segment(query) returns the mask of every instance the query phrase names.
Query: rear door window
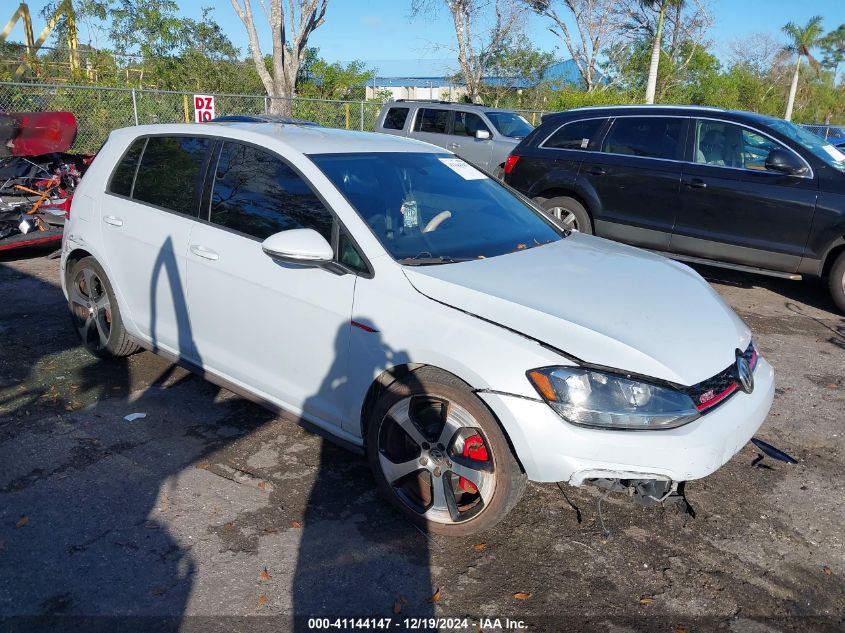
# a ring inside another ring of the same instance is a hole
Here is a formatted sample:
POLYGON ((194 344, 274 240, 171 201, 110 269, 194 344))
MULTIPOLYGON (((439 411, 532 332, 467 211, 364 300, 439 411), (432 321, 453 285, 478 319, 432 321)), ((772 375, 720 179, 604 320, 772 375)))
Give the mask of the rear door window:
POLYGON ((541 146, 545 148, 556 149, 587 150, 590 143, 605 123, 606 119, 587 119, 567 123, 551 135, 541 146))
POLYGON ((456 135, 464 135, 474 137, 478 130, 490 132, 489 128, 484 122, 482 118, 476 114, 468 112, 456 111, 454 121, 452 133, 456 135))
POLYGON ((198 198, 202 183, 203 166, 209 144, 209 138, 179 136, 177 137, 150 137, 143 152, 132 192, 133 199, 187 215, 196 216, 198 208, 198 198))
POLYGON ((414 128, 415 131, 433 133, 437 133, 446 134, 449 120, 450 111, 443 109, 420 109, 417 115, 414 128))
POLYGON ((654 117, 618 117, 613 123, 610 130, 602 143, 602 152, 649 158, 680 160, 682 150, 681 133, 683 129, 683 118, 677 118, 653 116, 654 117))
POLYGON ((138 163, 146 142, 147 138, 140 138, 135 140, 123 157, 112 175, 109 185, 109 192, 127 197, 131 196, 138 163))
POLYGON ((395 108, 390 108, 387 112, 383 124, 383 128, 388 129, 403 130, 407 117, 409 109, 402 107, 403 108, 397 107, 395 108))
POLYGON ((314 229, 331 243, 334 218, 305 181, 288 165, 277 156, 249 145, 226 142, 222 148, 216 168, 211 200, 210 219, 213 223, 252 237, 263 240, 275 233, 289 229, 308 228, 314 229))

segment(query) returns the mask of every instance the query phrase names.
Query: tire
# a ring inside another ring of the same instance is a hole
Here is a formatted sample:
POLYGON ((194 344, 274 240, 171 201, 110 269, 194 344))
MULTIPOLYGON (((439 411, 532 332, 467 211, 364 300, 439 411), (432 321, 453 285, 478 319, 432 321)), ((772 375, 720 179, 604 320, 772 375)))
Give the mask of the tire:
POLYGON ((537 198, 536 200, 549 215, 565 228, 574 229, 586 234, 593 234, 593 228, 590 216, 584 206, 574 198, 565 196, 548 199, 537 198))
POLYGON ((493 176, 497 179, 501 181, 504 181, 504 165, 500 165, 496 167, 495 167, 493 171, 493 176))
POLYGON ((101 265, 93 257, 89 256, 78 260, 70 269, 67 279, 68 303, 72 321, 84 347, 95 356, 102 358, 129 356, 140 348, 130 338, 123 324, 118 304, 112 287, 101 265))
POLYGON ((451 536, 463 536, 491 528, 504 518, 522 496, 528 481, 512 452, 505 436, 494 416, 466 384, 449 374, 430 367, 424 367, 391 384, 377 400, 367 424, 367 456, 380 491, 399 511, 424 530, 451 536))
POLYGON ((829 290, 831 296, 834 302, 841 312, 845 313, 845 250, 839 254, 830 271, 828 280, 829 290))

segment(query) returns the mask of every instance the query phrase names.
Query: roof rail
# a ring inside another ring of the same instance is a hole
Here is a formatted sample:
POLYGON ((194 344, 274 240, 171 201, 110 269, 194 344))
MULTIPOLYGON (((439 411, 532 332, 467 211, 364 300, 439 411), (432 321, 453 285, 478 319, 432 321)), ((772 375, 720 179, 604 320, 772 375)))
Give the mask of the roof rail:
POLYGON ((398 103, 405 102, 410 102, 408 103, 417 102, 427 103, 446 104, 457 104, 457 102, 453 102, 449 101, 433 99, 398 99, 394 101, 398 103))
POLYGON ((583 106, 563 111, 561 112, 566 112, 574 110, 614 109, 642 109, 661 108, 688 109, 693 109, 719 111, 723 112, 727 110, 723 108, 712 106, 684 104, 619 104, 617 105, 583 106))

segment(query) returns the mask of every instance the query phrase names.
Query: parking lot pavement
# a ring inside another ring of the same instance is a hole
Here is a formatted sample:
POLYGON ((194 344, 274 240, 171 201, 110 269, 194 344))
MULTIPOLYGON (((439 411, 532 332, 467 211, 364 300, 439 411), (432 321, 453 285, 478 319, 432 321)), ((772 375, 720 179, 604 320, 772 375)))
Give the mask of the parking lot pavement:
POLYGON ((96 361, 77 345, 58 284, 58 262, 39 256, 0 264, 0 630, 30 630, 38 625, 99 630, 179 628, 178 620, 149 620, 138 616, 239 616, 245 619, 195 617, 182 621, 182 629, 288 630, 292 616, 390 617, 401 630, 410 616, 470 617, 469 630, 502 630, 479 618, 511 618, 533 630, 666 631, 834 631, 845 626, 845 486, 843 482, 845 419, 845 318, 835 313, 822 290, 812 285, 699 269, 754 330, 763 353, 776 368, 778 387, 774 407, 759 436, 799 459, 797 466, 765 459, 750 444, 715 475, 687 486, 695 519, 672 508, 641 508, 613 495, 602 502, 593 490, 565 488, 572 506, 555 485, 531 485, 521 503, 497 529, 474 537, 449 539, 419 532, 378 499, 365 461, 302 430, 294 420, 273 415, 145 352, 119 362, 96 361), (147 415, 127 422, 130 413, 147 415))

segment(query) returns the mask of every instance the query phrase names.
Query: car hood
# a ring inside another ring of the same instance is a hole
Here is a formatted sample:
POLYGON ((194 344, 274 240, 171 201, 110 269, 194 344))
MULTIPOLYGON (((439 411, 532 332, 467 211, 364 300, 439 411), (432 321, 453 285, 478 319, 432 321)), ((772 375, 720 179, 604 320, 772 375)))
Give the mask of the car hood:
POLYGON ((403 269, 411 284, 423 295, 540 341, 582 361, 691 386, 718 373, 735 362, 735 349, 745 350, 752 335, 747 327, 701 276, 687 266, 635 248, 575 232, 558 242, 501 256, 446 265, 407 267, 403 269))

